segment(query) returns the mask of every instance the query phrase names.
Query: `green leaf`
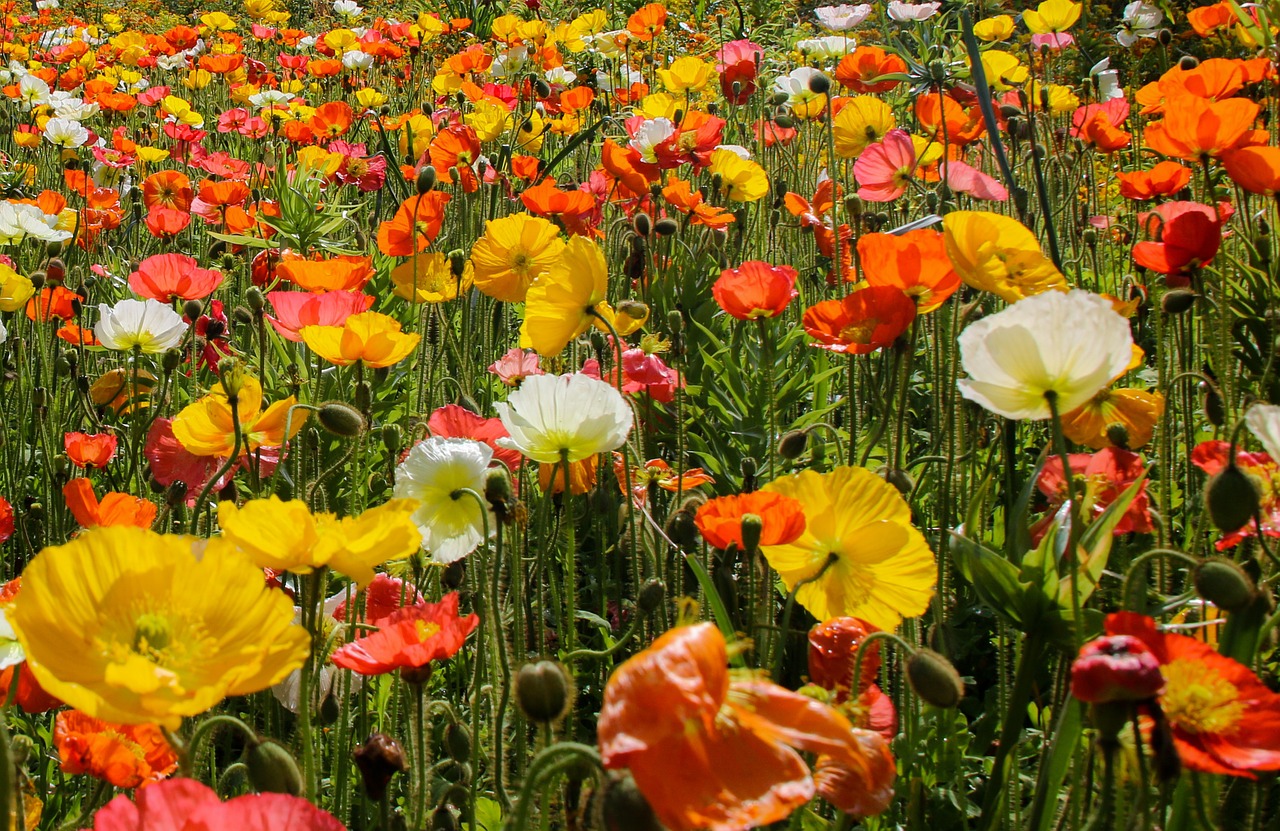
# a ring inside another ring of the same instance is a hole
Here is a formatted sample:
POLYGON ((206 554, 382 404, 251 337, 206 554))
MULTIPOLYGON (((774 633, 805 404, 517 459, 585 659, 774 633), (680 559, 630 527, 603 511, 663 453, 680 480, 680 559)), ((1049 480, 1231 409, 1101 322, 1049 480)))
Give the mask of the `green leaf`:
POLYGON ((1018 568, 999 554, 964 536, 963 528, 952 533, 950 546, 953 560, 959 572, 975 589, 983 602, 1021 631, 1026 631, 1036 623, 1041 611, 1029 599, 1028 590, 1030 586, 1020 581, 1018 568))
POLYGON ((476 825, 485 831, 501 831, 503 820, 501 807, 496 800, 481 797, 476 800, 475 811, 476 825))

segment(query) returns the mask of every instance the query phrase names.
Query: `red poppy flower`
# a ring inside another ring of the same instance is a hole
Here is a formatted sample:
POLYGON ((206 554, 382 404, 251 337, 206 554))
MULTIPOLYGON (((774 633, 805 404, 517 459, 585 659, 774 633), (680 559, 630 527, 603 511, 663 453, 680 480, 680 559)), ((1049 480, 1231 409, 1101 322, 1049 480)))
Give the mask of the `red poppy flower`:
POLYGON ((517 471, 523 465, 524 457, 519 451, 500 446, 497 440, 510 437, 500 418, 484 418, 457 404, 449 404, 436 409, 428 419, 428 428, 431 435, 446 438, 464 438, 482 442, 493 450, 493 458, 507 466, 512 471, 517 471))
MULTIPOLYGON (((1262 532, 1269 537, 1280 537, 1280 496, 1275 483, 1280 482, 1280 466, 1266 452, 1248 452, 1237 448, 1236 464, 1252 481, 1259 494, 1261 525, 1262 532)), ((1198 444, 1192 451, 1191 462, 1211 477, 1227 466, 1230 443, 1226 441, 1209 441, 1198 444)), ((1255 523, 1249 522, 1239 530, 1226 534, 1217 541, 1216 546, 1219 551, 1225 550, 1256 534, 1255 523)))
POLYGON ((628 768, 662 824, 673 831, 758 827, 783 820, 817 793, 847 813, 865 817, 882 812, 891 800, 895 766, 886 741, 877 733, 856 728, 832 707, 760 679, 730 676, 724 637, 714 624, 703 623, 672 629, 616 670, 607 685, 597 727, 603 764, 610 769, 628 768), (812 773, 796 750, 814 753, 817 758, 812 773))
POLYGON ((1218 251, 1222 241, 1221 220, 1213 207, 1192 202, 1169 202, 1156 207, 1153 212, 1139 219, 1149 228, 1157 228, 1160 242, 1144 241, 1135 244, 1131 253, 1136 264, 1174 279, 1171 285, 1184 283, 1191 272, 1210 263, 1218 251))
POLYGON ((148 257, 139 263, 138 269, 129 275, 129 286, 139 296, 167 303, 177 300, 205 299, 223 283, 223 274, 219 271, 200 268, 193 257, 177 253, 167 253, 148 257))
MULTIPOLYGON (((152 476, 162 485, 167 487, 179 481, 186 487, 186 505, 193 506, 201 490, 226 461, 224 456, 198 456, 187 451, 173 434, 170 419, 161 417, 153 422, 148 432, 144 446, 144 453, 149 463, 152 476)), ((260 447, 252 453, 253 463, 258 465, 259 475, 265 479, 273 473, 279 460, 280 448, 260 447)), ((214 491, 222 490, 242 466, 251 463, 247 452, 213 487, 214 491)))
POLYGON ((834 693, 832 701, 855 726, 875 731, 891 741, 896 735, 898 723, 896 710, 891 699, 874 682, 880 667, 880 651, 875 643, 864 652, 861 677, 855 689, 853 675, 859 644, 878 629, 864 621, 851 617, 838 617, 816 625, 810 630, 808 662, 811 683, 834 693))
POLYGON ((0 495, 0 544, 11 538, 15 530, 15 518, 14 511, 10 502, 5 498, 0 495))
POLYGON ((176 236, 188 227, 191 221, 191 214, 186 212, 158 205, 150 209, 143 219, 148 231, 158 238, 168 240, 176 236))
POLYGON ((822 301, 806 310, 802 322, 806 332, 818 341, 813 346, 838 353, 865 354, 890 345, 907 330, 916 317, 917 309, 915 302, 899 288, 888 286, 870 286, 852 294, 841 300, 822 301))
MULTIPOLYGON (((1146 465, 1139 454, 1109 446, 1093 454, 1069 454, 1073 479, 1083 480, 1084 490, 1081 499, 1081 507, 1087 517, 1097 517, 1128 489, 1145 471, 1146 465)), ((1038 541, 1053 520, 1056 509, 1067 500, 1067 483, 1063 477, 1061 459, 1055 456, 1047 459, 1037 481, 1037 489, 1050 499, 1050 509, 1047 516, 1031 528, 1033 539, 1038 541)), ((1150 533, 1153 529, 1149 499, 1144 481, 1135 497, 1113 531, 1115 535, 1131 533, 1150 533)))
MULTIPOLYGON (((357 600, 364 599, 363 615, 357 618, 358 621, 375 624, 402 608, 423 602, 421 595, 408 581, 379 572, 366 588, 360 590, 357 595, 357 600)), ((335 620, 347 621, 347 601, 343 600, 334 610, 332 615, 335 620)))
POLYGON ((1156 699, 1167 721, 1183 765, 1193 771, 1231 775, 1253 779, 1255 771, 1280 771, 1280 696, 1268 689, 1248 667, 1215 651, 1211 646, 1195 638, 1158 631, 1154 619, 1128 611, 1107 616, 1105 629, 1108 635, 1130 635, 1143 643, 1158 660, 1165 687, 1156 699))
POLYGON ((117 450, 118 438, 112 433, 92 434, 69 432, 64 435, 64 447, 68 457, 78 468, 103 468, 109 463, 117 450))
POLYGON ((183 831, 187 829, 222 828, 240 831, 346 831, 341 822, 303 798, 281 793, 265 793, 240 796, 223 803, 213 789, 193 779, 175 777, 138 790, 131 801, 127 795, 117 796, 95 814, 93 831, 183 831))
POLYGON ((92 484, 87 478, 74 478, 64 485, 62 491, 66 505, 78 523, 86 529, 104 526, 128 525, 149 529, 157 516, 157 508, 154 503, 127 493, 109 492, 99 502, 92 484))
POLYGON ((160 729, 155 724, 122 725, 105 722, 75 709, 57 713, 54 730, 54 744, 58 751, 62 771, 74 775, 87 774, 119 788, 135 788, 148 783, 158 782, 176 770, 178 759, 160 729))
POLYGON ((795 268, 786 265, 774 266, 762 261, 753 260, 743 263, 735 269, 724 269, 712 287, 712 294, 720 308, 733 317, 740 320, 775 317, 783 312, 792 299, 798 295, 795 285, 798 274, 795 268))
POLYGON ((377 239, 378 249, 387 256, 411 256, 415 253, 427 250, 435 240, 443 225, 445 207, 451 199, 449 194, 434 190, 423 195, 410 197, 402 203, 393 219, 380 224, 377 239))
POLYGON ((28 301, 26 308, 26 314, 29 319, 38 322, 47 322, 56 318, 65 321, 75 317, 75 308, 73 304, 80 301, 79 295, 63 286, 46 286, 28 301))
POLYGON ((1181 164, 1171 161, 1164 161, 1157 164, 1149 170, 1140 170, 1127 173, 1121 172, 1115 174, 1119 184, 1120 195, 1126 199, 1141 200, 1149 200, 1161 196, 1171 196, 1181 191, 1189 184, 1192 174, 1191 169, 1181 164))
POLYGON ((803 504, 791 497, 766 491, 756 491, 748 494, 724 496, 711 499, 700 506, 695 516, 695 523, 703 537, 712 547, 723 550, 734 544, 740 549, 745 547, 741 529, 744 518, 749 515, 757 517, 761 522, 760 545, 785 545, 794 541, 805 531, 806 521, 803 504))
POLYGON ((472 614, 462 617, 458 615, 459 593, 451 592, 438 603, 422 603, 404 607, 378 622, 379 630, 338 648, 331 657, 332 663, 363 675, 377 675, 402 669, 419 669, 433 661, 449 659, 460 649, 467 636, 479 626, 479 616, 472 614))
POLYGON ((1146 701, 1157 695, 1165 686, 1159 662, 1142 641, 1129 635, 1112 635, 1095 639, 1082 647, 1071 669, 1071 691, 1073 696, 1086 703, 1108 703, 1128 701, 1146 701))

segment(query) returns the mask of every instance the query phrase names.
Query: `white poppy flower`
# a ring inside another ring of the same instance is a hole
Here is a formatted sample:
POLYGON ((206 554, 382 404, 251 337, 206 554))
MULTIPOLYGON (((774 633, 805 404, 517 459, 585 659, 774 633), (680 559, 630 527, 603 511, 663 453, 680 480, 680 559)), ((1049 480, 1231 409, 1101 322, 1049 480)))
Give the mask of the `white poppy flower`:
POLYGON ((1245 418, 1247 426, 1263 446, 1264 450, 1275 460, 1280 461, 1280 406, 1263 403, 1255 403, 1248 411, 1245 418))
POLYGON ((554 465, 566 455, 569 462, 574 462, 617 449, 623 445, 633 425, 634 414, 623 396, 610 384, 587 375, 575 373, 566 375, 547 374, 525 378, 520 387, 511 393, 507 402, 495 405, 499 416, 510 437, 497 440, 501 446, 517 450, 530 460, 554 465))
POLYGON ((114 307, 103 304, 99 306, 100 318, 94 327, 94 334, 102 345, 109 349, 124 351, 135 349, 147 354, 162 353, 179 345, 188 327, 180 315, 167 305, 152 299, 142 300, 126 299, 117 303, 114 307))
POLYGON ((851 5, 847 4, 815 8, 814 13, 820 24, 825 28, 832 31, 846 31, 854 28, 868 18, 872 12, 872 6, 868 4, 851 5))
POLYGON ((934 2, 919 4, 904 3, 899 0, 891 0, 887 7, 887 13, 890 18, 896 21, 903 22, 923 21, 935 15, 941 6, 941 2, 934 2))
POLYGON ((396 468, 394 497, 415 500, 419 505, 410 518, 419 526, 424 547, 438 564, 452 563, 468 555, 484 542, 486 521, 491 535, 496 529, 496 522, 488 506, 481 507, 473 497, 458 492, 465 488, 483 494, 486 471, 492 459, 492 449, 483 443, 463 438, 430 437, 412 446, 406 459, 396 468))

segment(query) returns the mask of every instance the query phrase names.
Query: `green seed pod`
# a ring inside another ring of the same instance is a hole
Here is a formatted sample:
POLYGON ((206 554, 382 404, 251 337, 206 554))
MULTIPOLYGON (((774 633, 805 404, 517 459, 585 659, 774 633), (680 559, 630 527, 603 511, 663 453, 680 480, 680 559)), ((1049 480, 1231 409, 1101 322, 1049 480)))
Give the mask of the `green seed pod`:
POLYGON ((181 350, 177 348, 173 348, 166 351, 161 359, 161 365, 163 372, 167 375, 171 374, 181 365, 184 356, 181 350))
POLYGON ((303 792, 304 786, 302 775, 297 763, 289 752, 280 744, 274 741, 266 740, 251 746, 246 752, 245 761, 249 782, 256 791, 266 793, 281 793, 299 797, 303 792))
POLYGON ((1258 511, 1260 499, 1257 486, 1233 461, 1208 480, 1205 490, 1205 504, 1212 522, 1220 530, 1227 533, 1233 532, 1243 527, 1252 520, 1258 511))
POLYGON ((261 313, 265 308, 265 296, 258 286, 252 286, 245 292, 245 298, 247 306, 255 313, 261 313))
POLYGON ((398 424, 391 423, 384 425, 381 429, 381 438, 384 446, 390 456, 394 457, 398 455, 402 445, 403 434, 402 430, 398 424))
POLYGON ((472 746, 472 738, 468 728, 458 723, 449 723, 444 730, 444 746, 450 758, 460 763, 467 763, 471 760, 472 746))
POLYGON ((351 438, 361 435, 367 428, 367 422, 361 413, 351 406, 341 402, 328 402, 321 405, 317 414, 320 424, 328 431, 339 436, 351 438))
POLYGON ((526 719, 534 723, 547 724, 557 722, 567 714, 574 696, 574 688, 572 680, 566 669, 557 662, 545 659, 521 666, 514 679, 515 697, 518 706, 526 719))
POLYGON ((908 659, 906 666, 906 674, 911 687, 923 701, 941 708, 950 708, 956 706, 964 696, 964 685, 952 663, 944 656, 932 650, 920 649, 908 659))
POLYGON ((1250 605, 1257 597, 1257 588, 1252 578, 1235 562, 1227 558, 1215 557, 1203 561, 1193 570, 1193 583, 1198 595, 1224 611, 1231 613, 1242 611, 1250 605))

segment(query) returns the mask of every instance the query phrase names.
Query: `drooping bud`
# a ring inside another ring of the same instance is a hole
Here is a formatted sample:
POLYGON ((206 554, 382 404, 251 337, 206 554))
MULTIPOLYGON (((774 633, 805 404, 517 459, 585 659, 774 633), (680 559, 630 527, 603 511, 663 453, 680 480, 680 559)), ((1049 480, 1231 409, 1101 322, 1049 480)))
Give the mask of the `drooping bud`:
POLYGON ((647 616, 651 614, 660 607, 665 597, 665 585, 659 580, 650 578, 642 587, 637 598, 637 608, 642 615, 647 616))
POLYGON ((566 670, 557 662, 545 659, 521 666, 514 679, 516 703, 526 718, 533 723, 546 724, 557 722, 566 715, 574 695, 572 680, 566 670))
POLYGON ((1241 611, 1249 606, 1257 597, 1257 589, 1253 579, 1234 561, 1220 556, 1202 561, 1193 571, 1193 584, 1200 597, 1212 603, 1220 609, 1230 613, 1241 611))
POLYGON ((1199 296, 1195 291, 1188 289, 1172 289, 1164 294, 1161 298, 1161 307, 1166 314, 1177 315, 1184 313, 1192 307, 1199 296))
POLYGON ((831 80, 825 73, 817 72, 810 76, 808 83, 808 90, 816 95, 823 95, 828 93, 831 88, 831 80))
POLYGON ((184 357, 182 350, 177 348, 173 348, 166 351, 161 358, 161 367, 165 374, 171 374, 180 366, 184 357))
POLYGON ((679 229, 679 225, 675 220, 668 217, 664 217, 654 223, 654 232, 661 236, 670 236, 676 233, 679 229))
POLYGON ((299 797, 304 791, 303 777, 295 759, 281 744, 272 740, 264 740, 250 746, 246 752, 245 762, 249 781, 255 790, 266 793, 281 793, 299 797))
POLYGON ((349 438, 353 438, 362 434, 367 428, 367 423, 364 417, 359 411, 347 404, 337 401, 324 403, 320 406, 317 415, 318 420, 325 429, 336 435, 349 438))
POLYGON ((434 189, 437 181, 437 172, 433 165, 426 165, 418 170, 415 181, 416 192, 420 195, 424 195, 434 189))
POLYGON ((913 491, 915 484, 914 479, 906 471, 899 468, 888 469, 884 473, 884 477, 887 482, 895 487, 904 496, 908 495, 913 491))
POLYGON ((450 758, 457 762, 465 764, 470 761, 472 750, 472 738, 469 730, 462 724, 455 722, 447 725, 444 732, 444 746, 450 758))
POLYGON ((1259 507, 1259 495, 1257 487, 1247 474, 1233 461, 1208 480, 1205 490, 1205 504, 1211 520, 1220 531, 1231 533, 1243 527, 1255 517, 1259 507))
POLYGON ((198 319, 203 311, 203 305, 200 300, 194 299, 186 301, 183 306, 183 315, 190 321, 194 321, 198 319))
POLYGON ((964 684, 955 668, 949 660, 941 654, 929 649, 921 649, 916 651, 906 663, 906 676, 913 690, 923 701, 941 708, 950 708, 956 706, 964 696, 964 684))
POLYGON ((500 466, 491 469, 486 472, 484 488, 484 497, 489 504, 499 522, 510 524, 514 519, 512 511, 516 501, 513 486, 510 475, 506 469, 500 466))
POLYGON ((604 786, 602 800, 602 815, 606 831, 662 831, 662 826, 648 801, 638 788, 629 772, 612 772, 604 786))
POLYGON ((392 778, 396 773, 402 773, 408 771, 408 764, 402 748, 396 740, 383 733, 373 733, 353 754, 354 761, 361 773, 366 795, 373 801, 382 801, 392 778))
POLYGON ((804 454, 807 448, 809 432, 805 430, 792 430, 784 433, 779 442, 777 448, 778 455, 785 459, 792 460, 797 459, 804 454))
POLYGON ((259 287, 255 286, 251 286, 245 293, 245 299, 250 310, 256 314, 264 311, 266 302, 265 296, 259 287))
POLYGON ((1128 429, 1123 423, 1117 422, 1113 422, 1107 426, 1105 433, 1106 438, 1109 444, 1114 447, 1119 449, 1128 450, 1130 439, 1128 429))
POLYGON ((642 237, 648 237, 653 229, 653 222, 648 213, 641 211, 636 213, 632 222, 633 228, 635 233, 642 237))

